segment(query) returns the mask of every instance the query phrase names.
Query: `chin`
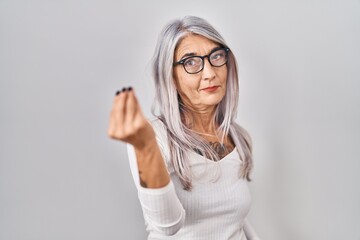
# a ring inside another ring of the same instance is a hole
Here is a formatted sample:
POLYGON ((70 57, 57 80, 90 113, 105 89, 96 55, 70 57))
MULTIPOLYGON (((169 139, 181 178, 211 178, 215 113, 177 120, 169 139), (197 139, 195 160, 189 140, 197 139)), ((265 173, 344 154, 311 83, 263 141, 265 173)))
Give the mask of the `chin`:
POLYGON ((224 96, 212 96, 206 99, 204 99, 203 104, 206 105, 210 106, 214 106, 220 103, 224 96))

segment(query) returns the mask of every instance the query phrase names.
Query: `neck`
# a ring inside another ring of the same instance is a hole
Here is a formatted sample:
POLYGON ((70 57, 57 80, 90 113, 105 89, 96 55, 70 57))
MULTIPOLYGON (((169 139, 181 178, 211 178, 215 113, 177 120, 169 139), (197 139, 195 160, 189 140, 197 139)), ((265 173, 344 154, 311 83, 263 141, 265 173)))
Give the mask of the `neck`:
POLYGON ((182 121, 187 127, 199 135, 209 143, 212 148, 216 151, 220 159, 224 157, 225 155, 229 153, 234 149, 235 145, 230 137, 231 136, 226 136, 223 140, 221 134, 217 131, 219 126, 214 122, 214 118, 216 107, 211 108, 213 109, 209 109, 200 111, 196 111, 189 109, 184 110, 181 115, 182 121))
POLYGON ((216 108, 212 107, 207 109, 197 110, 188 109, 184 111, 183 110, 182 117, 183 123, 190 129, 200 134, 204 133, 205 134, 216 135, 217 126, 216 125, 214 121, 214 116, 216 108))

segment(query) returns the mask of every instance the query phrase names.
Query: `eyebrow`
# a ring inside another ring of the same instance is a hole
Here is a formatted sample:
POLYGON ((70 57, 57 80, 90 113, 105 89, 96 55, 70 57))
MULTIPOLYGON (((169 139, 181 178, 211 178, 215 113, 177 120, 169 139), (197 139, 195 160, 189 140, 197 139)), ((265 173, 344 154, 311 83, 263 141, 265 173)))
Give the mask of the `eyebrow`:
MULTIPOLYGON (((188 57, 199 56, 195 54, 197 53, 191 52, 189 53, 187 53, 183 55, 180 59, 180 61, 185 58, 188 57)), ((221 46, 218 46, 214 47, 214 48, 210 50, 209 54, 216 50, 221 48, 221 46)))
POLYGON ((189 52, 191 53, 187 53, 183 55, 180 59, 180 60, 186 58, 187 57, 191 57, 197 55, 193 52, 189 52))

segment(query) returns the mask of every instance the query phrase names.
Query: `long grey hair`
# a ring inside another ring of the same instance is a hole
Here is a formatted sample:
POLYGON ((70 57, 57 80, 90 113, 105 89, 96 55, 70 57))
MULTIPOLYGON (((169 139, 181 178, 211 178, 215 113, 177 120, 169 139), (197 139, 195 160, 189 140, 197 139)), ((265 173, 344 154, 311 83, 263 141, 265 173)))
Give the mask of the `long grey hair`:
MULTIPOLYGON (((164 28, 159 37, 153 60, 153 77, 155 82, 156 92, 156 100, 152 110, 155 116, 155 104, 159 109, 158 117, 166 127, 170 149, 171 165, 174 171, 178 176, 185 190, 190 190, 192 186, 192 174, 188 157, 186 153, 195 149, 203 155, 210 155, 212 160, 217 161, 218 157, 214 150, 208 145, 210 144, 189 128, 189 122, 185 125, 184 121, 191 121, 191 119, 184 120, 184 114, 187 110, 183 104, 177 91, 173 73, 174 52, 182 39, 189 34, 194 34, 202 36, 219 44, 224 47, 228 47, 221 35, 205 20, 201 18, 192 16, 187 16, 181 19, 172 21, 164 28)), ((217 130, 220 137, 220 142, 223 143, 225 137, 230 134, 242 161, 242 166, 239 171, 239 176, 250 181, 249 175, 252 168, 252 145, 250 137, 244 129, 234 122, 236 115, 238 103, 239 87, 236 59, 230 50, 228 58, 227 67, 228 68, 226 93, 224 97, 217 106, 213 118, 213 122, 214 126, 219 126, 217 130)))

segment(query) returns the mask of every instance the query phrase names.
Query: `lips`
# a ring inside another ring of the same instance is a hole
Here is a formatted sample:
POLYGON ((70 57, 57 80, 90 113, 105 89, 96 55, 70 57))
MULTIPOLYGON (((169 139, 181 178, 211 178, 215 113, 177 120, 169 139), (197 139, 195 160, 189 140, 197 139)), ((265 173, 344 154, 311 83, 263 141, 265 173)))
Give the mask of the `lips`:
POLYGON ((219 87, 220 86, 213 86, 209 87, 202 89, 203 91, 210 92, 216 91, 219 87))

